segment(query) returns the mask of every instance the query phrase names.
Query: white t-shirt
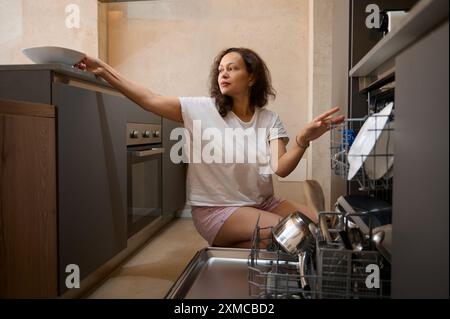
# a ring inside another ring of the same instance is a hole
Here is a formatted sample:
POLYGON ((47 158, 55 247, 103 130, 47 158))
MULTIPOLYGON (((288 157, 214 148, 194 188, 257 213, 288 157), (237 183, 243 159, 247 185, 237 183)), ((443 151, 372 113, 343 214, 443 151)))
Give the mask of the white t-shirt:
POLYGON ((188 134, 187 149, 188 156, 187 193, 187 204, 193 206, 245 206, 259 204, 274 193, 270 168, 268 161, 270 154, 269 140, 284 138, 287 144, 289 140, 285 127, 277 114, 264 108, 257 107, 251 121, 247 122, 242 121, 235 113, 230 110, 224 118, 219 113, 213 98, 205 97, 179 97, 185 128, 188 134))

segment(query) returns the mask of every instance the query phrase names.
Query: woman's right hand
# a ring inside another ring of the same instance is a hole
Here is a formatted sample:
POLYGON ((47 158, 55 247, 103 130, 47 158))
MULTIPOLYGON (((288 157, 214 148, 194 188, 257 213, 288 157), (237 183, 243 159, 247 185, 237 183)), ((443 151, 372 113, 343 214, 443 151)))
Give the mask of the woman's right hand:
POLYGON ((99 59, 93 57, 87 56, 85 56, 81 61, 74 65, 74 67, 84 70, 92 72, 97 75, 99 75, 104 69, 102 64, 103 62, 99 59))

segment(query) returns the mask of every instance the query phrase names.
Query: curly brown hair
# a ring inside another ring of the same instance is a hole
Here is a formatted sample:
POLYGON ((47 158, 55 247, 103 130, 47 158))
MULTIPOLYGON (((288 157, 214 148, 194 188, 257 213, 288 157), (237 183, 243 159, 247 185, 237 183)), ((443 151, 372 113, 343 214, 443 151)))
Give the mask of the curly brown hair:
POLYGON ((210 96, 215 99, 217 109, 221 116, 225 117, 228 112, 232 110, 233 102, 231 97, 221 93, 218 81, 219 71, 219 66, 222 59, 225 55, 231 52, 236 52, 240 54, 244 61, 246 66, 247 72, 254 75, 255 81, 251 88, 250 95, 250 107, 264 107, 268 102, 268 98, 271 96, 274 100, 276 96, 276 92, 272 86, 270 73, 264 61, 254 51, 247 48, 228 48, 219 53, 216 57, 212 66, 210 74, 210 96))

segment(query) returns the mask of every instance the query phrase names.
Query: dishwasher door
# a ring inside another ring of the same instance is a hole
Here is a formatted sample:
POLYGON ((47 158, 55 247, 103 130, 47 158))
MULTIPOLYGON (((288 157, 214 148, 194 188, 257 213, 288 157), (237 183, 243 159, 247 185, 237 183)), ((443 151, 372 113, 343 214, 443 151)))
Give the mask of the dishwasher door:
POLYGON ((250 249, 217 248, 209 247, 198 252, 191 261, 167 294, 165 299, 250 299, 248 279, 248 257, 250 253, 250 249))

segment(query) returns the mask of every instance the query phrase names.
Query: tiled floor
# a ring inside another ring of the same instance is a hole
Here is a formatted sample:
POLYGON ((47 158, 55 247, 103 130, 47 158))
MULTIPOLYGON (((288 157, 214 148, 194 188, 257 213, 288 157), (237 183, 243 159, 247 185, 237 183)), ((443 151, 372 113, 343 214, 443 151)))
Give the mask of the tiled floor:
POLYGON ((88 298, 163 298, 175 281, 198 250, 207 247, 207 243, 197 232, 192 222, 192 219, 186 218, 178 218, 170 224, 124 264, 115 271, 106 281, 106 282, 89 295, 88 298))

